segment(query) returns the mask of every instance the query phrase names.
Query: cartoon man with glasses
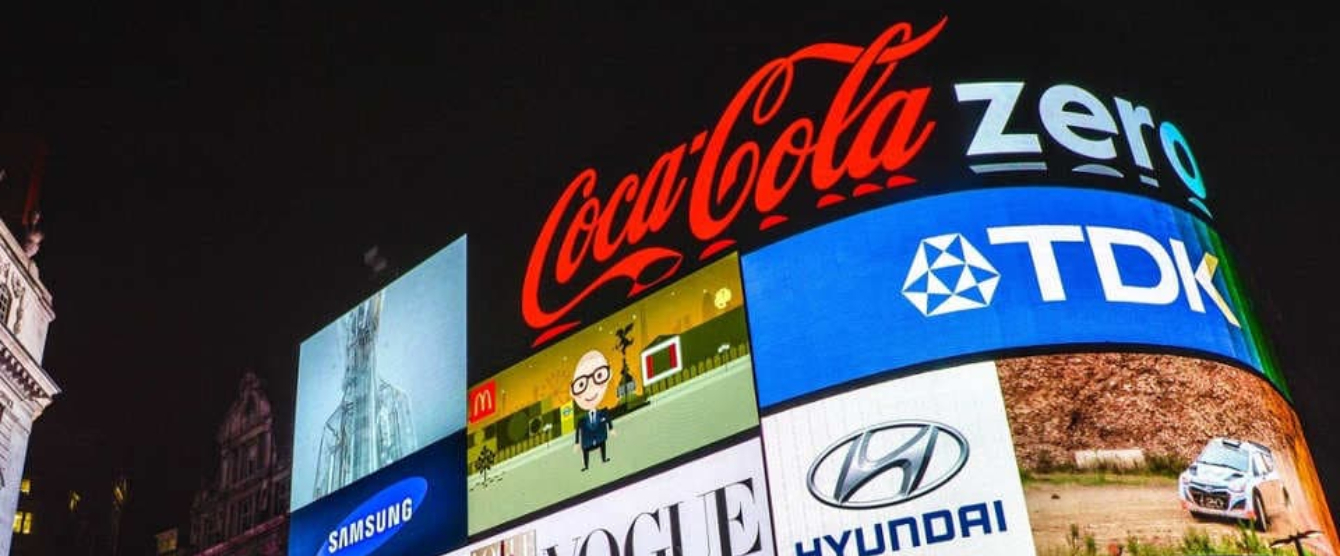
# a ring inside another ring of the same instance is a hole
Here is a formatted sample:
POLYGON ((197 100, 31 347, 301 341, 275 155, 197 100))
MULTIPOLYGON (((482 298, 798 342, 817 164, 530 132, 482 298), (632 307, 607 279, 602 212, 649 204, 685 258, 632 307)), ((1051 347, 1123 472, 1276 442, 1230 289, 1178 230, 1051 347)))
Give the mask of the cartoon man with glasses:
POLYGON ((589 467, 589 456, 591 451, 599 448, 602 462, 609 462, 606 452, 606 441, 608 436, 616 436, 612 422, 606 410, 598 408, 604 397, 611 377, 611 371, 607 360, 598 350, 592 350, 584 354, 577 363, 570 388, 570 393, 575 403, 587 413, 579 419, 576 428, 576 442, 574 446, 574 453, 580 448, 583 459, 583 472, 589 467))

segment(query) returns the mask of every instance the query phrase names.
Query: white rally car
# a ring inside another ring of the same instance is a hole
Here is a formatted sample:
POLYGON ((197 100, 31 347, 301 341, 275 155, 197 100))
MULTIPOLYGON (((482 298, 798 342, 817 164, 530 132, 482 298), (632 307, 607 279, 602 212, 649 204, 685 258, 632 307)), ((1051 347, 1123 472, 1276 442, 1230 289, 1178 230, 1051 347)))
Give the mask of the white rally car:
POLYGON ((1258 530, 1265 531, 1269 525, 1270 511, 1279 511, 1290 505, 1289 495, 1281 480, 1271 450, 1260 443, 1224 438, 1213 438, 1208 442, 1194 462, 1179 477, 1179 494, 1183 507, 1194 516, 1218 516, 1251 521, 1258 530))

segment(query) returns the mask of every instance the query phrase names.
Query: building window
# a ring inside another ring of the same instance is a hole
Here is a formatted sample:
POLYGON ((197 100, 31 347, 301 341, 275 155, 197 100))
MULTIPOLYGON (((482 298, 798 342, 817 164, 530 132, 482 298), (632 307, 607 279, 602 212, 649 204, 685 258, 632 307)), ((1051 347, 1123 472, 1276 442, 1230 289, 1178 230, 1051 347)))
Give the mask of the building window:
POLYGON ((258 447, 255 443, 249 446, 247 453, 246 474, 249 478, 251 476, 258 470, 259 464, 259 460, 258 447))
POLYGON ((9 325, 9 316, 12 303, 12 295, 8 287, 4 284, 0 284, 0 319, 7 328, 9 325))
POLYGON ((253 524, 252 505, 252 501, 248 498, 244 498, 241 503, 241 512, 239 532, 249 530, 253 524))
POLYGON ((31 533, 33 519, 33 515, 31 512, 19 511, 15 513, 13 525, 13 533, 26 535, 31 533))
POLYGON ((70 491, 68 504, 69 510, 72 513, 76 512, 79 504, 81 500, 80 494, 74 491, 70 491))
POLYGON ((25 478, 21 480, 20 489, 21 494, 30 494, 30 490, 31 484, 30 479, 25 478))

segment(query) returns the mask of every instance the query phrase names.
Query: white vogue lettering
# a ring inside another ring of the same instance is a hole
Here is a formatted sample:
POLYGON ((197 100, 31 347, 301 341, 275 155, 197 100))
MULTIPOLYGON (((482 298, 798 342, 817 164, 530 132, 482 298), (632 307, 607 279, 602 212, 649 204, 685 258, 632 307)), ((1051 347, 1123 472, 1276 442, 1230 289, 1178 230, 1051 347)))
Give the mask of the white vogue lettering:
POLYGON ((682 501, 639 513, 622 527, 597 527, 572 537, 570 544, 564 542, 563 551, 557 543, 543 549, 544 556, 632 556, 646 554, 657 556, 684 556, 688 554, 712 554, 716 556, 745 556, 763 551, 761 520, 767 518, 759 513, 767 510, 759 504, 759 494, 753 478, 747 478, 698 495, 694 500, 682 501))

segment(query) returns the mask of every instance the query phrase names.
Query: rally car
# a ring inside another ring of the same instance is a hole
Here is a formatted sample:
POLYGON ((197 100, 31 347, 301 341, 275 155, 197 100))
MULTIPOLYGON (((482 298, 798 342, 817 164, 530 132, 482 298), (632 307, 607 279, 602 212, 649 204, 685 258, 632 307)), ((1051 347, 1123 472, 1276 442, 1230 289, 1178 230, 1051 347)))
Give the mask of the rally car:
POLYGON ((1205 446, 1195 460, 1179 477, 1179 494, 1183 507, 1196 517, 1207 516, 1225 517, 1249 521, 1260 531, 1268 529, 1270 510, 1278 511, 1290 505, 1288 493, 1282 482, 1270 449, 1259 443, 1226 438, 1213 438, 1205 446))

